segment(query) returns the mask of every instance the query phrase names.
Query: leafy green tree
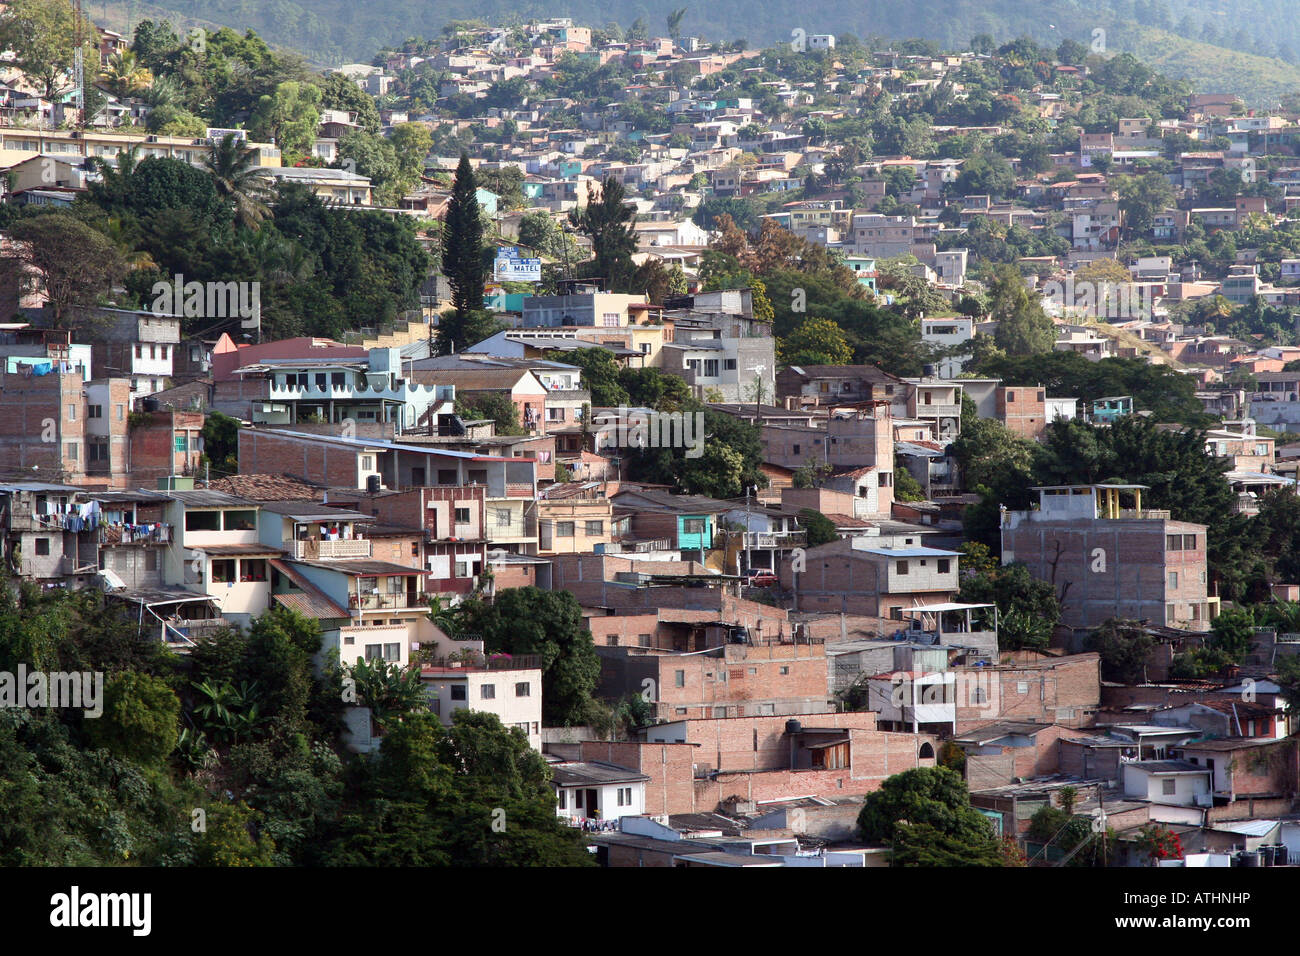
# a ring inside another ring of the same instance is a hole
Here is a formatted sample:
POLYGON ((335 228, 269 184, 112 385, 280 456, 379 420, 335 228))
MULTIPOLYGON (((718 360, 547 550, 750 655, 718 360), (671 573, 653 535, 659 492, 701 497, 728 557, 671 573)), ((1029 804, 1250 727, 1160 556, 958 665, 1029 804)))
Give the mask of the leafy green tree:
POLYGON ((999 617, 999 646, 1011 650, 1047 648, 1060 615, 1060 604, 1052 584, 1033 578, 1023 564, 1016 563, 992 570, 963 576, 958 599, 970 603, 991 603, 996 605, 999 617))
MULTIPOLYGON (((54 99, 71 88, 71 76, 76 50, 76 14, 70 0, 11 0, 0 18, 0 47, 14 53, 14 65, 48 99, 54 99)), ((84 63, 98 63, 98 52, 92 39, 94 29, 88 31, 84 47, 84 63)))
POLYGON ((266 834, 253 835, 260 815, 242 802, 215 804, 205 808, 205 829, 196 837, 194 863, 199 866, 220 867, 273 866, 274 860, 275 844, 266 834))
POLYGON ((179 727, 180 701, 166 681, 149 675, 127 671, 109 680, 105 686, 103 715, 85 721, 88 737, 94 746, 105 747, 117 755, 141 764, 158 764, 168 756, 176 746, 179 727))
POLYGON ((291 165, 309 153, 320 121, 321 94, 320 87, 307 83, 288 80, 278 84, 272 92, 259 97, 250 120, 250 132, 259 141, 273 141, 280 149, 286 165, 291 165))
POLYGON ((548 726, 568 726, 582 723, 599 675, 599 663, 590 631, 583 627, 581 609, 573 595, 566 591, 545 591, 532 587, 506 589, 498 593, 491 604, 472 606, 466 611, 468 630, 481 634, 486 651, 540 656, 543 675, 543 716, 548 726))
POLYGON ((204 444, 204 458, 218 477, 238 473, 238 444, 239 420, 214 410, 209 412, 205 418, 202 435, 204 444))
POLYGON ((120 252, 108 238, 68 212, 52 212, 20 220, 9 228, 8 235, 16 244, 10 258, 3 260, 3 269, 16 288, 42 291, 47 298, 52 321, 56 325, 66 322, 74 308, 94 306, 126 272, 126 265, 120 252))
POLYGON ((356 120, 364 131, 375 134, 380 131, 381 119, 374 99, 351 80, 341 73, 330 72, 324 75, 319 81, 321 92, 321 110, 340 110, 356 114, 356 120))
POLYGON ((990 286, 991 316, 998 324, 995 338, 996 345, 1009 355, 1027 355, 1052 351, 1056 339, 1054 325, 1046 314, 1036 293, 1031 292, 1014 267, 1000 266, 995 269, 994 278, 990 286))
POLYGON ((395 125, 389 138, 404 182, 409 183, 408 189, 419 183, 420 176, 424 173, 426 160, 432 148, 432 135, 427 125, 422 123, 408 122, 395 125))
POLYGON ((1102 679, 1125 684, 1136 684, 1145 680, 1149 655, 1154 646, 1154 640, 1138 622, 1110 618, 1089 634, 1089 647, 1101 655, 1102 679))
POLYGON ((467 420, 490 420, 494 423, 496 435, 523 435, 527 433, 520 422, 518 407, 504 391, 479 394, 472 401, 458 398, 456 403, 458 415, 467 420))
POLYGON ((879 790, 867 795, 858 818, 858 827, 865 841, 888 843, 892 848, 891 863, 900 866, 937 865, 968 866, 1003 866, 1001 848, 988 820, 970 804, 968 787, 959 774, 943 767, 913 768, 885 779, 879 790))
POLYGON ((778 342, 778 354, 780 361, 787 365, 846 365, 852 360, 852 352, 842 329, 831 320, 809 316, 792 333, 778 342))
POLYGON ((1118 183, 1119 205, 1124 218, 1124 224, 1130 236, 1149 235, 1154 223, 1154 217, 1166 209, 1175 206, 1176 198, 1173 187, 1164 175, 1154 172, 1139 175, 1120 177, 1118 183))
POLYGON ((799 517, 800 523, 806 532, 808 546, 813 547, 839 540, 834 523, 822 513, 810 508, 805 508, 800 511, 799 517))
POLYGON ((337 165, 370 178, 377 204, 390 207, 396 206, 413 181, 401 170, 395 149, 391 141, 363 130, 351 130, 339 139, 337 165))

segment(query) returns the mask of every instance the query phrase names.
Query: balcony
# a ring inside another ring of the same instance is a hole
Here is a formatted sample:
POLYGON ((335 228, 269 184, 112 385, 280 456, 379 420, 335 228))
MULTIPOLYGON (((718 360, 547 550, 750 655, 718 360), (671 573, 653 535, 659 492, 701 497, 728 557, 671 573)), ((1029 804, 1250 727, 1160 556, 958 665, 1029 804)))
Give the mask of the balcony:
POLYGON ((296 560, 347 559, 369 559, 372 554, 372 542, 367 539, 347 539, 325 540, 310 539, 293 541, 293 556, 296 560))
POLYGON ((914 418, 923 419, 945 417, 961 417, 961 404, 922 404, 918 403, 915 408, 914 418))
POLYGON ((392 609, 425 609, 428 605, 423 593, 410 594, 406 592, 396 593, 364 594, 358 595, 354 593, 349 595, 349 609, 362 611, 392 609))
POLYGON ((743 547, 754 549, 786 549, 806 546, 807 538, 806 532, 745 532, 743 547))

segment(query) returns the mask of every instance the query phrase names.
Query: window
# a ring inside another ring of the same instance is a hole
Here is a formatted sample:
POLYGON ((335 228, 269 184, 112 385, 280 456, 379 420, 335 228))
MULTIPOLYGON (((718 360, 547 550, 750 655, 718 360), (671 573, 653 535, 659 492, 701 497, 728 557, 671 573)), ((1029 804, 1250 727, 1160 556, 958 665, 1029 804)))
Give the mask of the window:
POLYGON ((496 509, 496 527, 501 528, 507 528, 511 526, 512 522, 510 509, 496 509))
POLYGON ((232 583, 235 579, 236 562, 232 559, 214 559, 211 563, 211 580, 215 583, 232 583))
POLYGON ((950 565, 949 559, 938 559, 937 564, 937 572, 941 574, 945 574, 949 573, 950 565))
POLYGON ((717 359, 706 359, 703 364, 704 369, 703 374, 706 377, 717 377, 719 372, 719 363, 717 359))
POLYGON ((515 684, 515 697, 527 697, 531 696, 531 684, 528 682, 520 682, 515 684))
POLYGON ((495 684, 483 684, 481 687, 481 698, 485 700, 491 699, 495 699, 495 684))
POLYGON ((467 687, 463 684, 455 684, 450 687, 450 699, 454 701, 467 701, 467 687))
POLYGON ((724 370, 731 371, 735 371, 737 368, 737 359, 724 359, 724 370))
POLYGON ((456 561, 454 564, 454 576, 457 578, 464 578, 469 576, 469 566, 467 562, 463 561, 456 561))
POLYGON ((569 521, 556 522, 556 537, 573 537, 575 534, 575 522, 569 521))
POLYGON ((185 514, 185 528, 186 532, 195 531, 220 531, 220 511, 190 511, 185 514))
POLYGON ((400 643, 387 643, 383 645, 383 660, 393 662, 400 660, 400 643))
POLYGON ((643 633, 638 635, 638 645, 642 647, 651 647, 652 635, 648 633, 643 633))
POLYGON ((797 443, 793 445, 793 454, 798 456, 801 452, 801 445, 797 443))
POLYGON ((373 660, 378 660, 382 659, 383 653, 383 646, 380 644, 366 644, 364 654, 366 661, 373 660))
POLYGON ((188 446, 186 436, 182 435, 174 435, 174 451, 178 453, 186 453, 188 446))
POLYGON ((1029 692, 1029 683, 1026 681, 1018 681, 1016 691, 1018 695, 1027 695, 1029 692))
POLYGON ((121 421, 125 418, 125 404, 115 404, 115 416, 116 420, 121 421))
POLYGON ((567 791, 561 788, 558 793, 558 808, 562 810, 567 809, 567 791))
POLYGON ((1178 572, 1168 572, 1168 587, 1175 590, 1178 586, 1178 572))
POLYGON ((252 510, 243 510, 239 511, 229 511, 223 512, 223 526, 225 531, 248 530, 254 530, 256 526, 256 512, 252 510))
POLYGON ((908 562, 905 560, 898 560, 896 563, 896 573, 899 575, 905 575, 909 573, 908 562))
POLYGON ((780 666, 780 674, 784 676, 789 674, 789 666, 780 666))
POLYGON ((240 582, 265 582, 267 578, 267 565, 265 559, 242 559, 240 563, 240 582))
POLYGON ((705 533, 706 525, 705 519, 699 518, 688 518, 683 520, 683 533, 689 535, 701 535, 705 533))
POLYGON ((1164 779, 1162 782, 1162 795, 1176 795, 1176 780, 1172 779, 1164 779))
POLYGON ((454 520, 456 524, 468 524, 470 521, 470 508, 458 508, 460 507, 454 509, 454 520))
POLYGON ((676 670, 674 673, 674 686, 682 689, 685 685, 685 670, 676 670))
POLYGON ((103 418, 103 407, 100 405, 88 405, 88 418, 103 418))
POLYGON ((92 441, 88 446, 88 461, 92 462, 105 461, 109 461, 109 447, 106 441, 92 441))
POLYGON ((35 539, 35 554, 39 556, 48 556, 50 553, 50 539, 47 537, 39 537, 35 539))
POLYGON ((79 452, 78 445, 74 442, 65 443, 65 457, 70 461, 79 461, 79 452))
POLYGON ((621 325, 619 313, 602 313, 603 325, 606 327, 617 327, 621 325))
POLYGON ((365 471, 374 471, 374 458, 370 455, 363 455, 361 458, 361 468, 365 471))
POLYGON ((603 534, 604 524, 602 520, 588 520, 586 523, 586 534, 590 536, 598 536, 603 534))

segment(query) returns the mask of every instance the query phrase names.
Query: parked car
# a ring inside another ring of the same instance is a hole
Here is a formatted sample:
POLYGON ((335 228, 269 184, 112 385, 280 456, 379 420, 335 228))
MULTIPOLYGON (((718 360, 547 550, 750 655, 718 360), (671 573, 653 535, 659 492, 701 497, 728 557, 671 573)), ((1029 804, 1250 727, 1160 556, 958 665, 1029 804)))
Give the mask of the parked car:
POLYGON ((758 570, 756 571, 750 571, 747 577, 746 585, 750 587, 765 588, 776 586, 779 582, 777 575, 769 571, 758 570))

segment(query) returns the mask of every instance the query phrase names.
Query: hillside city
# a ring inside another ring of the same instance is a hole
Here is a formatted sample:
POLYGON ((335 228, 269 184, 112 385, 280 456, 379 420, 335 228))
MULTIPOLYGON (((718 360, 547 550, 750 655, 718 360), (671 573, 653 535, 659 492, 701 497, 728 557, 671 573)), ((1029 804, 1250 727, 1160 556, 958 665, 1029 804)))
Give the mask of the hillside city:
POLYGON ((187 29, 150 18, 119 34, 67 0, 11 0, 0 9, 0 546, 7 585, 0 594, 0 865, 688 867, 1253 867, 1297 865, 1300 831, 1300 98, 1265 109, 1164 76, 1093 34, 1047 46, 977 35, 962 49, 805 32, 766 50, 685 35, 683 7, 662 24, 592 27, 562 17, 501 26, 463 20, 325 72, 247 31, 187 29))

